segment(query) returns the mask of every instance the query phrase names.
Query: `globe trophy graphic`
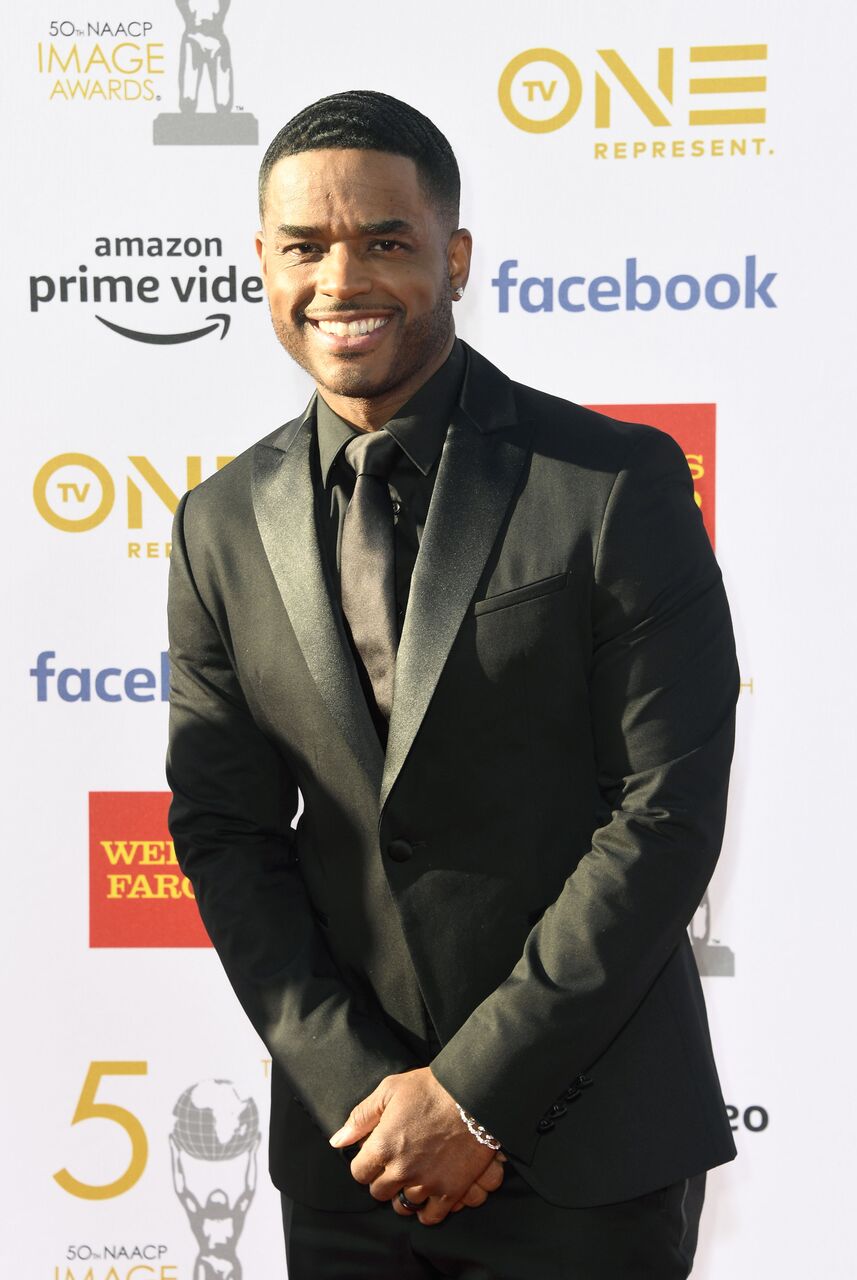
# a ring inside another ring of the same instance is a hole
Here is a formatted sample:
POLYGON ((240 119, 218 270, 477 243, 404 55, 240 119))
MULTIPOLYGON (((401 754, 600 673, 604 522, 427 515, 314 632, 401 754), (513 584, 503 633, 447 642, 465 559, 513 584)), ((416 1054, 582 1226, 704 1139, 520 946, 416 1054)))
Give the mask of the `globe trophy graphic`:
POLYGON ((193 1280, 242 1280, 242 1270, 236 1249, 256 1187, 256 1158, 260 1137, 258 1111, 253 1098, 241 1098, 231 1081, 211 1080, 192 1085, 181 1094, 174 1108, 175 1123, 170 1138, 173 1183, 197 1243, 198 1251, 192 1274, 193 1280), (240 1170, 240 1189, 234 1199, 224 1187, 231 1179, 224 1177, 227 1172, 234 1174, 236 1165, 240 1170), (224 1184, 209 1188, 191 1184, 212 1182, 212 1166, 218 1167, 213 1180, 224 1184), (209 1177, 203 1180, 198 1174, 209 1165, 209 1177))

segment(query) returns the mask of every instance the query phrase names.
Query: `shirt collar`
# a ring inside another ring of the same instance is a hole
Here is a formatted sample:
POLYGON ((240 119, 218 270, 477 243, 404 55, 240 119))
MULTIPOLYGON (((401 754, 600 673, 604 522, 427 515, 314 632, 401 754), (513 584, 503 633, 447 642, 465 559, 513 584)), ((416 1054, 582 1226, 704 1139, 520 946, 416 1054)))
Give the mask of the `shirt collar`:
MULTIPOLYGON (((451 352, 444 363, 414 394, 383 427, 397 440, 405 454, 423 475, 428 475, 441 453, 453 407, 457 403, 466 364, 465 352, 460 340, 455 339, 451 352)), ((331 466, 349 441, 359 431, 335 412, 319 393, 316 406, 318 442, 322 482, 326 486, 331 466)))

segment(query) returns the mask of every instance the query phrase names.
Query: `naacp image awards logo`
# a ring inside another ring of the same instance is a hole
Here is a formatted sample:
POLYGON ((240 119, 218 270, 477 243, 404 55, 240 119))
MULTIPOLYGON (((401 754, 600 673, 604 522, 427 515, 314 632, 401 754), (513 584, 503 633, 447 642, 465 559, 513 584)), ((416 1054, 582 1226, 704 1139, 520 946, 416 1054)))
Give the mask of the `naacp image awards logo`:
POLYGON ((242 1280, 242 1267, 237 1255, 237 1248, 256 1189, 257 1154, 260 1138, 258 1109, 253 1098, 241 1098, 231 1081, 211 1080, 192 1085, 181 1094, 174 1108, 175 1123, 170 1138, 173 1186, 186 1214, 198 1250, 192 1274, 195 1280, 242 1280))
POLYGON ((224 22, 231 0, 175 0, 185 25, 181 38, 179 61, 179 112, 157 114, 153 126, 154 145, 258 145, 258 123, 255 117, 235 105, 233 64, 230 44, 224 29, 224 22))
POLYGON ((712 936, 711 907, 709 895, 707 891, 694 917, 689 930, 693 950, 700 976, 720 976, 733 977, 735 973, 735 955, 733 950, 712 936))

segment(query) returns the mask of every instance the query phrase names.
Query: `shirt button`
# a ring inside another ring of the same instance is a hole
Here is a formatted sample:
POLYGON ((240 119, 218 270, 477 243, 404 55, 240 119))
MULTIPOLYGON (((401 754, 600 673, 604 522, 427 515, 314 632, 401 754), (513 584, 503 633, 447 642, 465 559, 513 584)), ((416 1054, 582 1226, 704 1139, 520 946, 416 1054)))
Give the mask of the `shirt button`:
POLYGON ((391 860, 400 863, 407 862, 412 856, 414 851, 411 843, 403 839, 395 839, 390 841, 387 847, 387 853, 391 860))
POLYGON ((554 1129, 555 1126, 553 1121, 546 1118, 539 1119, 537 1126, 537 1132, 544 1134, 554 1129))

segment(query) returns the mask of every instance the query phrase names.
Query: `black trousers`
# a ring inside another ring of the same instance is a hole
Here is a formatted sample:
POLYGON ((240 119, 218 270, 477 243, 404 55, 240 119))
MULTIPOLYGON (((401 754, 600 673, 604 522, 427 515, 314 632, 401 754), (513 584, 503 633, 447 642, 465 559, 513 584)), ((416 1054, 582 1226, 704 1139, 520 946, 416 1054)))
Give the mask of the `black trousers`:
POLYGON ((432 1280, 439 1277, 454 1277, 458 1280, 685 1280, 692 1268, 705 1187, 704 1174, 629 1201, 586 1209, 560 1208, 543 1201, 508 1164, 503 1185, 479 1209, 464 1209, 437 1226, 425 1227, 413 1217, 399 1217, 388 1204, 365 1213, 325 1212, 282 1198, 289 1280, 432 1280))

